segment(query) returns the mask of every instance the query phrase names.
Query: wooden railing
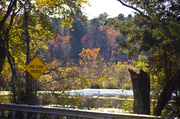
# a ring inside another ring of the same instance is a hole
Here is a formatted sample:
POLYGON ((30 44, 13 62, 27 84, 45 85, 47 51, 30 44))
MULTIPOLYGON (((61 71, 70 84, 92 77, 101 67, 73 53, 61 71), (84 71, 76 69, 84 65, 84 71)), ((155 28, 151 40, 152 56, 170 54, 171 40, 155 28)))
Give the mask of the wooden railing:
POLYGON ((34 113, 37 115, 37 119, 40 119, 41 114, 49 114, 51 115, 51 119, 55 119, 55 116, 67 116, 68 118, 73 117, 78 117, 92 119, 158 119, 162 117, 160 117, 148 115, 129 114, 125 113, 114 113, 106 112, 94 111, 86 110, 76 109, 64 108, 56 107, 40 106, 34 105, 18 104, 14 104, 0 103, 1 117, 3 117, 6 115, 4 114, 5 110, 13 111, 12 112, 12 119, 15 119, 15 116, 17 111, 25 113, 24 114, 24 119, 27 119, 28 117, 28 113, 34 113))

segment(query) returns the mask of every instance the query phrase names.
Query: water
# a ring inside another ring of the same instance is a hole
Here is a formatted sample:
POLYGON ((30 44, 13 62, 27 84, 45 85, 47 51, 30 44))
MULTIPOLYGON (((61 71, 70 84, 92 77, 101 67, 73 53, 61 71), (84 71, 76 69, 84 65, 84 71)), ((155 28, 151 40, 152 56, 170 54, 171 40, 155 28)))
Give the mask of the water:
MULTIPOLYGON (((118 109, 119 108, 122 109, 123 101, 127 100, 124 97, 128 96, 133 95, 133 91, 132 90, 116 89, 85 89, 81 90, 76 90, 66 91, 64 92, 69 94, 67 95, 74 96, 78 94, 79 96, 79 94, 83 96, 84 99, 85 97, 88 105, 88 99, 91 103, 92 100, 96 101, 98 101, 91 104, 97 103, 95 104, 98 105, 98 107, 104 107, 105 104, 110 104, 107 106, 111 108, 113 107, 117 107, 119 105, 118 109), (99 100, 96 100, 97 99, 99 100)), ((10 93, 10 91, 0 91, 0 95, 9 95, 10 93)), ((51 91, 38 91, 38 93, 45 94, 51 94, 51 91)), ((55 91, 54 93, 59 94, 63 92, 55 91)))
POLYGON ((85 96, 109 96, 107 97, 114 96, 112 97, 116 96, 120 96, 121 95, 126 96, 126 95, 128 96, 133 95, 133 91, 131 90, 117 89, 84 89, 82 90, 74 90, 68 91, 69 95, 72 95, 73 96, 77 94, 78 93, 85 96))
MULTIPOLYGON (((132 90, 116 89, 85 89, 81 90, 78 90, 64 91, 70 94, 69 95, 73 96, 77 94, 77 93, 81 95, 88 96, 109 96, 107 97, 111 96, 113 97, 116 96, 122 95, 126 96, 126 95, 128 96, 133 95, 133 91, 132 90)), ((10 93, 10 91, 0 91, 0 95, 9 95, 10 93)), ((50 91, 39 91, 37 92, 44 93, 50 93, 50 91)), ((60 92, 56 91, 58 92, 54 91, 57 93, 62 93, 60 92)))

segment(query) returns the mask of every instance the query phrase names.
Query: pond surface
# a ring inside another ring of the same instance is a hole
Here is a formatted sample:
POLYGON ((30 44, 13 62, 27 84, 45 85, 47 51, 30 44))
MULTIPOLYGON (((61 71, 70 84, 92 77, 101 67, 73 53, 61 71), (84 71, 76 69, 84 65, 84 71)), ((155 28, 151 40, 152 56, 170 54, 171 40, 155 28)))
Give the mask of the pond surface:
POLYGON ((133 95, 133 91, 131 90, 117 89, 85 89, 81 90, 74 90, 68 91, 69 95, 73 95, 72 96, 77 94, 78 93, 85 96, 106 96, 110 97, 108 96, 114 96, 112 97, 116 96, 120 96, 121 95, 126 96, 126 95, 128 96, 133 95))
MULTIPOLYGON (((94 96, 106 96, 110 97, 113 96, 111 97, 117 96, 121 96, 119 95, 124 96, 128 96, 133 95, 133 91, 132 90, 116 89, 84 89, 82 90, 78 90, 64 91, 67 93, 72 96, 77 95, 75 94, 79 94, 85 96, 91 96, 89 97, 94 96)), ((9 95, 10 93, 10 91, 0 91, 0 95, 9 95)), ((46 94, 47 93, 52 93, 49 91, 38 91, 38 93, 46 94)), ((56 93, 60 93, 62 92, 56 91, 54 92, 56 93)))

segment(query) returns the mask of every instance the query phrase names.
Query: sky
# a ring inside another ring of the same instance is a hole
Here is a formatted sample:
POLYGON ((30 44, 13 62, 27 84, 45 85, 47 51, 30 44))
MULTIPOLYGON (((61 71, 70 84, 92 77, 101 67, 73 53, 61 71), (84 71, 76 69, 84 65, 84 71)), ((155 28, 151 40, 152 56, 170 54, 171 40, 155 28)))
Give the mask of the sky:
POLYGON ((119 1, 115 0, 89 0, 89 1, 91 5, 91 7, 87 6, 85 6, 85 11, 82 12, 87 16, 88 16, 88 19, 96 18, 97 17, 101 14, 105 12, 109 15, 109 18, 115 17, 119 16, 117 15, 122 13, 122 15, 123 13, 125 17, 129 15, 127 14, 133 14, 133 10, 122 5, 119 1))

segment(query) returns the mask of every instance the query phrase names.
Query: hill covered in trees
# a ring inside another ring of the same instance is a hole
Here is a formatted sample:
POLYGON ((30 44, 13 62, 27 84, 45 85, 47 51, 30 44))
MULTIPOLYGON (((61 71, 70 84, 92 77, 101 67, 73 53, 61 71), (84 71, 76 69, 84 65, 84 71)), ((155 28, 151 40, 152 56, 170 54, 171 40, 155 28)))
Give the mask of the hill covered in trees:
MULTIPOLYGON (((49 75, 52 79, 57 80, 61 83, 53 83, 53 86, 53 87, 59 88, 59 87, 67 89, 86 88, 120 88, 131 89, 130 77, 127 69, 131 67, 135 66, 135 61, 131 59, 131 60, 128 59, 127 54, 123 52, 120 48, 118 41, 124 41, 126 38, 122 36, 120 32, 116 30, 116 29, 111 22, 121 22, 132 19, 132 14, 125 18, 123 14, 121 14, 118 17, 109 19, 107 14, 105 13, 96 18, 91 20, 87 20, 87 18, 81 14, 77 14, 75 18, 75 22, 72 24, 72 28, 68 28, 68 27, 61 24, 58 18, 53 18, 52 21, 53 27, 55 28, 56 36, 52 40, 48 41, 48 49, 44 51, 43 56, 46 61, 53 63, 58 70, 55 75, 53 70, 49 75), (58 85, 54 86, 54 84, 58 85)), ((52 67, 52 65, 48 67, 52 67)), ((42 88, 46 90, 46 88, 42 88)))
POLYGON ((109 61, 117 63, 118 61, 125 62, 123 61, 128 61, 126 53, 123 53, 120 49, 120 47, 117 41, 122 41, 126 39, 121 35, 121 33, 117 31, 113 24, 109 25, 105 23, 112 21, 122 21, 133 18, 132 17, 132 15, 129 15, 129 17, 125 18, 123 14, 120 14, 117 18, 109 19, 108 20, 108 16, 106 13, 102 14, 97 18, 95 18, 91 20, 87 20, 87 18, 81 14, 77 15, 71 29, 61 24, 60 23, 58 18, 54 18, 53 21, 53 25, 55 29, 57 36, 50 42, 49 49, 49 53, 52 60, 55 58, 56 59, 60 59, 64 61, 69 60, 73 61, 77 63, 78 63, 79 59, 80 59, 79 52, 80 54, 83 48, 87 49, 100 48, 99 55, 101 55, 104 60, 105 61, 109 61))

